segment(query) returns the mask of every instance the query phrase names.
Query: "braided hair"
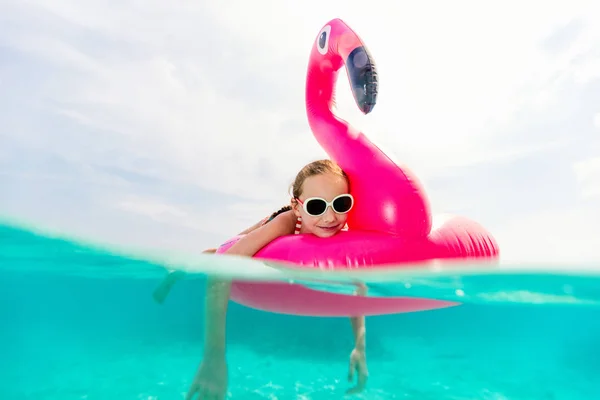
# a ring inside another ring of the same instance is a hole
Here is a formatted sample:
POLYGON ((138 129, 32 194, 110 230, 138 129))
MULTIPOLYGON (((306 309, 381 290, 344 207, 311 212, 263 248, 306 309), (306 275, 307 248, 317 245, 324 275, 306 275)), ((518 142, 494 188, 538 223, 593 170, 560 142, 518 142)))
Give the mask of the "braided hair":
POLYGON ((275 218, 277 216, 282 213, 292 210, 292 206, 288 205, 281 208, 277 211, 271 214, 271 215, 267 220, 265 223, 269 222, 275 218))

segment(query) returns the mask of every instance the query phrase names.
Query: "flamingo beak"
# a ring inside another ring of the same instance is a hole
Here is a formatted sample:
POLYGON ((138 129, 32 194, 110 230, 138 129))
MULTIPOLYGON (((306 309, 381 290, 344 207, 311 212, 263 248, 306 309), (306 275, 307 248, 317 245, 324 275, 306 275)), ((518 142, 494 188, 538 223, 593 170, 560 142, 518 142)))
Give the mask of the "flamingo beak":
POLYGON ((346 66, 351 86, 355 101, 360 110, 365 114, 371 113, 376 103, 378 87, 378 80, 376 68, 373 58, 369 53, 366 47, 361 45, 355 48, 351 51, 346 59, 346 66))

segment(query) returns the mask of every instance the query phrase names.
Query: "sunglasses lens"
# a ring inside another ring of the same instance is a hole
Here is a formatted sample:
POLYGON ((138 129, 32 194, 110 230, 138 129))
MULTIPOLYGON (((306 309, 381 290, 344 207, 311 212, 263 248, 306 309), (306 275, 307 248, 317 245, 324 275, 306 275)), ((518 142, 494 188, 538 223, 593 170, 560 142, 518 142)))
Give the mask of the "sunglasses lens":
POLYGON ((351 208, 353 203, 352 198, 349 196, 342 196, 334 200, 333 205, 334 210, 339 213, 344 213, 348 212, 351 208))
POLYGON ((327 205, 324 200, 316 199, 310 199, 306 204, 306 212, 312 215, 319 215, 323 213, 326 209, 327 205))

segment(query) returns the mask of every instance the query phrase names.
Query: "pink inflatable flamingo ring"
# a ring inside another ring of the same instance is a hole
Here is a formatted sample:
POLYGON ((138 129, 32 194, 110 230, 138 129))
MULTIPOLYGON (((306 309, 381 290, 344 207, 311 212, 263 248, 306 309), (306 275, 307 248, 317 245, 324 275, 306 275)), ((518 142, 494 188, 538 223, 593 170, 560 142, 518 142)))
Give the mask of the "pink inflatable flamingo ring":
MULTIPOLYGON (((265 260, 288 262, 299 268, 316 268, 333 270, 366 269, 388 265, 392 268, 400 268, 403 264, 440 259, 498 259, 498 247, 493 237, 480 225, 466 218, 453 216, 432 229, 432 220, 426 195, 416 177, 405 167, 398 166, 362 133, 335 115, 332 110, 335 102, 334 90, 339 70, 345 66, 357 106, 365 114, 372 111, 376 102, 378 83, 374 60, 358 35, 340 19, 333 19, 322 28, 313 44, 309 60, 306 83, 306 110, 310 127, 317 141, 333 160, 348 174, 352 194, 357 201, 348 216, 348 230, 326 239, 303 234, 280 237, 261 249, 254 257, 265 260)), ((459 303, 424 298, 359 296, 316 290, 296 283, 274 282, 245 282, 235 281, 232 286, 230 299, 248 307, 276 313, 313 316, 336 316, 375 315, 421 311, 453 306, 459 303)), ((226 251, 238 238, 232 238, 218 249, 218 254, 226 251)))

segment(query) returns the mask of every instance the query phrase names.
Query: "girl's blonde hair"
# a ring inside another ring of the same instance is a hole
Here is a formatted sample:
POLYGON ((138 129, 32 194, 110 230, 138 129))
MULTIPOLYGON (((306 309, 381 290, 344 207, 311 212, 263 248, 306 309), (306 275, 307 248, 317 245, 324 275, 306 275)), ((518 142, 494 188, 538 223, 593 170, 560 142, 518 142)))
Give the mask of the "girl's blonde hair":
MULTIPOLYGON (((313 161, 306 165, 299 171, 290 187, 290 194, 292 197, 292 201, 294 201, 302 195, 303 185, 306 179, 310 177, 326 173, 331 173, 343 178, 349 186, 350 184, 347 174, 343 171, 341 167, 332 161, 327 159, 313 161)), ((289 205, 287 205, 275 212, 269 217, 268 222, 283 212, 289 211, 293 208, 289 205)))

